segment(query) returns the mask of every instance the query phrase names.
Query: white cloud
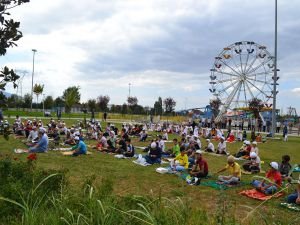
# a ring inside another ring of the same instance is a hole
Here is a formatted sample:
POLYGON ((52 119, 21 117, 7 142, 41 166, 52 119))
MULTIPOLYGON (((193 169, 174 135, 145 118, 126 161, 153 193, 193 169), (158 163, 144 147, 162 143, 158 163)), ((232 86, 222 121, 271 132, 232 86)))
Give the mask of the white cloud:
MULTIPOLYGON (((51 94, 55 97, 61 95, 64 89, 72 85, 80 85, 83 101, 101 94, 110 94, 112 103, 124 103, 128 92, 128 83, 132 83, 132 93, 138 97, 141 104, 153 105, 158 96, 166 97, 173 96, 178 100, 177 108, 184 108, 187 100, 189 107, 205 106, 211 96, 209 92, 209 70, 213 64, 215 56, 226 46, 239 40, 251 40, 267 46, 270 52, 273 52, 274 18, 273 2, 253 0, 245 0, 242 5, 240 0, 151 0, 91 0, 79 1, 47 0, 32 0, 31 2, 18 7, 11 11, 12 17, 21 21, 21 26, 24 36, 18 43, 19 47, 10 50, 6 57, 0 57, 1 64, 28 71, 23 83, 23 93, 29 92, 31 88, 32 54, 31 48, 37 49, 36 62, 35 82, 44 83, 46 94, 51 94)), ((299 49, 300 45, 298 41, 300 34, 297 28, 300 23, 298 15, 299 1, 281 2, 279 6, 278 64, 280 69, 280 96, 291 96, 297 92, 289 91, 298 89, 300 80, 298 75, 300 71, 299 63, 300 55, 295 49, 299 49)), ((278 105, 286 105, 285 99, 279 97, 278 105)))

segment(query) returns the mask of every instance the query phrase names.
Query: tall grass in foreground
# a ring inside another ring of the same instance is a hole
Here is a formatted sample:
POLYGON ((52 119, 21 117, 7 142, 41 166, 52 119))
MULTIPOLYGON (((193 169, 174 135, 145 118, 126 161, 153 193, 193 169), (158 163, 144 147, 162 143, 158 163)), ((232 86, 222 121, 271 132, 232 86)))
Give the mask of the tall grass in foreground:
MULTIPOLYGON (((239 205, 224 191, 220 191, 213 202, 211 202, 211 209, 205 211, 203 205, 207 204, 199 201, 198 207, 191 206, 189 197, 181 197, 167 198, 162 195, 160 191, 155 194, 151 192, 142 196, 134 195, 124 195, 120 196, 115 194, 113 181, 110 177, 103 178, 99 186, 94 185, 96 178, 95 174, 86 178, 79 191, 74 192, 72 188, 68 186, 66 175, 67 171, 59 171, 49 174, 49 171, 39 170, 32 166, 33 161, 23 162, 19 160, 15 161, 6 157, 0 161, 0 224, 7 225, 89 225, 121 225, 125 224, 136 225, 202 225, 218 224, 222 225, 249 224, 299 224, 299 219, 297 214, 294 218, 284 218, 286 221, 276 221, 273 210, 262 207, 267 202, 258 202, 256 207, 243 206, 239 205), (237 207, 245 207, 245 215, 237 214, 237 207)), ((257 177, 261 179, 267 179, 263 177, 257 177)))

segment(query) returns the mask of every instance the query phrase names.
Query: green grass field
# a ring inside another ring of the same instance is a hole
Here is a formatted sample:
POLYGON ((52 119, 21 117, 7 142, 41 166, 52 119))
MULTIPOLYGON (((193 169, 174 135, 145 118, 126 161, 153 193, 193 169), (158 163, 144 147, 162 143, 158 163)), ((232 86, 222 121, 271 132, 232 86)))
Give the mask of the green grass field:
MULTIPOLYGON (((104 179, 109 179, 113 184, 113 189, 115 194, 121 196, 129 194, 162 196, 170 198, 180 197, 188 202, 192 208, 200 208, 206 211, 210 215, 214 215, 220 207, 220 196, 225 196, 231 210, 240 222, 247 216, 250 211, 262 202, 253 200, 238 194, 241 190, 252 188, 249 184, 252 179, 252 175, 243 175, 242 180, 248 185, 221 191, 215 190, 211 188, 202 186, 190 186, 176 175, 166 174, 162 175, 155 172, 158 165, 145 167, 139 166, 133 163, 128 159, 117 159, 112 155, 98 152, 88 149, 94 154, 77 157, 72 157, 64 156, 59 152, 50 152, 38 155, 37 165, 39 168, 54 169, 67 169, 71 189, 75 192, 80 192, 83 184, 90 177, 95 176, 95 185, 99 186, 104 179)), ((287 154, 291 156, 291 164, 300 163, 300 137, 289 137, 289 142, 284 142, 281 140, 269 140, 265 143, 259 144, 260 158, 264 161, 263 170, 268 170, 268 164, 272 161, 280 162, 282 155, 287 154)), ((278 204, 284 201, 284 197, 279 199, 273 199, 265 203, 250 216, 257 219, 255 221, 264 221, 259 224, 274 224, 299 224, 299 222, 293 223, 300 213, 288 211, 279 207, 278 204)), ((26 160, 26 154, 14 154, 12 149, 25 147, 19 139, 15 139, 12 135, 7 142, 1 135, 0 140, 0 152, 22 160, 26 160)), ((220 156, 220 157, 204 154, 204 158, 208 161, 210 173, 214 173, 226 165, 226 156, 220 156)), ((242 143, 238 142, 226 145, 231 153, 235 153, 242 143)), ((133 144, 136 146, 144 146, 149 143, 139 143, 137 138, 133 138, 133 144)), ((206 140, 202 139, 202 145, 204 146, 206 140)), ((170 135, 169 140, 176 136, 170 135)), ((209 179, 216 179, 216 175, 209 179)), ((166 143, 169 148, 171 143, 166 143)), ((293 175, 298 178, 298 173, 293 175)), ((86 144, 94 143, 90 141, 86 144)), ((152 136, 157 135, 153 132, 152 136)))

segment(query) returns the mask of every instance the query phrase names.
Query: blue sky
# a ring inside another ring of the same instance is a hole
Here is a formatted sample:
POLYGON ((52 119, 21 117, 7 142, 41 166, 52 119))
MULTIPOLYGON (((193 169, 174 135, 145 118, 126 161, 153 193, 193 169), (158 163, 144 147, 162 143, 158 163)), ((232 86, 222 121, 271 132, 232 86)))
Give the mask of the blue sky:
MULTIPOLYGON (((272 55, 274 51, 274 1, 260 0, 142 0, 93 0, 77 1, 49 0, 33 0, 29 3, 11 10, 12 17, 20 21, 24 37, 18 43, 18 47, 9 50, 7 55, 0 59, 1 65, 28 71, 22 82, 22 93, 29 93, 31 89, 32 55, 31 49, 37 49, 34 83, 41 83, 45 85, 45 95, 61 96, 65 88, 78 84, 81 88, 82 101, 102 95, 109 95, 113 104, 123 104, 128 96, 128 84, 131 83, 131 94, 137 97, 141 105, 152 106, 158 97, 173 97, 177 103, 176 109, 180 109, 205 106, 213 96, 209 93, 210 70, 213 66, 215 57, 227 46, 238 41, 252 41, 265 46, 272 55)), ((300 18, 299 13, 300 1, 294 0, 286 1, 278 0, 278 53, 279 83, 278 108, 286 111, 286 107, 293 106, 300 112, 300 104, 298 100, 300 96, 300 51, 300 18)), ((16 92, 8 86, 7 91, 16 92)))

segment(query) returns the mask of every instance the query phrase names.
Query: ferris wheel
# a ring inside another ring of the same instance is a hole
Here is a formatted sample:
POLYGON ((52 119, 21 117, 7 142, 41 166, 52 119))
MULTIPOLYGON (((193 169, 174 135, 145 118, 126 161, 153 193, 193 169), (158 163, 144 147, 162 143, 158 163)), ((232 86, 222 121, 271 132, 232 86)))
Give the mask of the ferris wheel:
POLYGON ((267 107, 269 100, 273 98, 272 89, 273 91, 273 85, 274 57, 270 55, 265 46, 263 46, 251 41, 241 41, 224 48, 221 52, 215 59, 213 66, 211 70, 210 81, 211 86, 209 90, 213 94, 215 98, 219 98, 223 104, 219 114, 215 120, 220 121, 223 114, 227 112, 229 109, 234 110, 248 107, 248 103, 251 99, 256 98, 261 99, 267 107))

